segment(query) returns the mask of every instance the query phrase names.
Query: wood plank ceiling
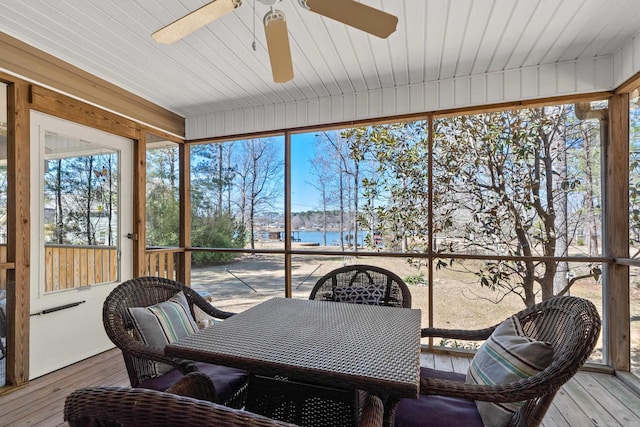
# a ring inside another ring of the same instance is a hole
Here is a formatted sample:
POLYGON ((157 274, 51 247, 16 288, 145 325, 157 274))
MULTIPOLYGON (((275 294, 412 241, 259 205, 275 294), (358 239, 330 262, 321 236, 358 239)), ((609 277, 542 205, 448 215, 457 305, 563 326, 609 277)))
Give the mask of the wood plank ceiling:
POLYGON ((360 0, 366 4, 399 16, 398 30, 387 39, 380 39, 300 8, 297 0, 284 0, 275 7, 285 12, 288 23, 295 75, 294 80, 285 84, 272 83, 262 20, 268 8, 261 3, 248 0, 234 12, 172 45, 158 45, 151 39, 150 33, 204 4, 207 0, 77 0, 31 1, 0 0, 0 30, 183 116, 211 113, 334 96, 552 63, 613 55, 640 30, 640 0, 360 0), (257 50, 253 51, 254 24, 257 50))

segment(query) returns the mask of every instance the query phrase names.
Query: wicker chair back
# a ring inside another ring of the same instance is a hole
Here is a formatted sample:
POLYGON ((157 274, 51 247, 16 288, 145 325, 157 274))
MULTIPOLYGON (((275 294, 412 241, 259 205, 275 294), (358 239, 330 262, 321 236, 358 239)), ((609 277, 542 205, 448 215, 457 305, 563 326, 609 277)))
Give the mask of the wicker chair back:
POLYGON ((411 308, 411 294, 409 288, 399 276, 392 272, 380 267, 365 265, 349 265, 331 271, 317 281, 309 296, 309 300, 333 301, 411 308))

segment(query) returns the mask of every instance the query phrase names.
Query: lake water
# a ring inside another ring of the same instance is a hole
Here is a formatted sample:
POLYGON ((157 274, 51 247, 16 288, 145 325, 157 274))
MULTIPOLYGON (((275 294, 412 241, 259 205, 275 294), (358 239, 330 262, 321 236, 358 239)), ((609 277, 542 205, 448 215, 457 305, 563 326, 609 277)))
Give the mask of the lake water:
MULTIPOLYGON (((299 238, 301 242, 323 244, 323 235, 322 231, 302 230, 297 230, 292 233, 294 238, 299 238)), ((339 246, 340 238, 340 233, 335 231, 326 231, 326 244, 329 246, 339 246)), ((366 232, 358 232, 358 245, 362 247, 366 233, 366 232)), ((344 242, 347 243, 347 231, 343 235, 344 242)), ((266 231, 263 238, 268 239, 268 233, 266 231)))

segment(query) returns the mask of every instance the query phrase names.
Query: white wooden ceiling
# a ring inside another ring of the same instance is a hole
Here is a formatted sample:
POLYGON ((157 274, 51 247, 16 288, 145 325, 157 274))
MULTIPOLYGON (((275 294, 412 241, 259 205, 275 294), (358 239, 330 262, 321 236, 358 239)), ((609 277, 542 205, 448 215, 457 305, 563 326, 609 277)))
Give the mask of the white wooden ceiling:
POLYGON ((613 55, 640 30, 640 0, 360 0, 399 17, 398 31, 383 40, 302 9, 296 0, 283 0, 277 7, 287 15, 295 75, 294 80, 285 84, 272 83, 262 22, 267 7, 249 0, 234 12, 172 45, 158 45, 149 37, 152 32, 208 2, 203 0, 0 0, 0 30, 181 115, 189 116, 365 92, 426 82, 568 61, 613 55), (254 19, 257 50, 252 50, 254 19))

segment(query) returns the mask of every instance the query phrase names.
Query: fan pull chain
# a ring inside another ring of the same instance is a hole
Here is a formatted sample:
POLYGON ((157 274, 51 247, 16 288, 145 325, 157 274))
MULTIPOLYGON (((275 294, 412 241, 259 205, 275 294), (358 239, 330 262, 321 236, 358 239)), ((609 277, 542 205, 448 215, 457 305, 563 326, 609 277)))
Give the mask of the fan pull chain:
POLYGON ((253 40, 251 46, 254 52, 257 50, 256 37, 255 39, 256 29, 256 21, 255 4, 256 0, 253 0, 253 40))

